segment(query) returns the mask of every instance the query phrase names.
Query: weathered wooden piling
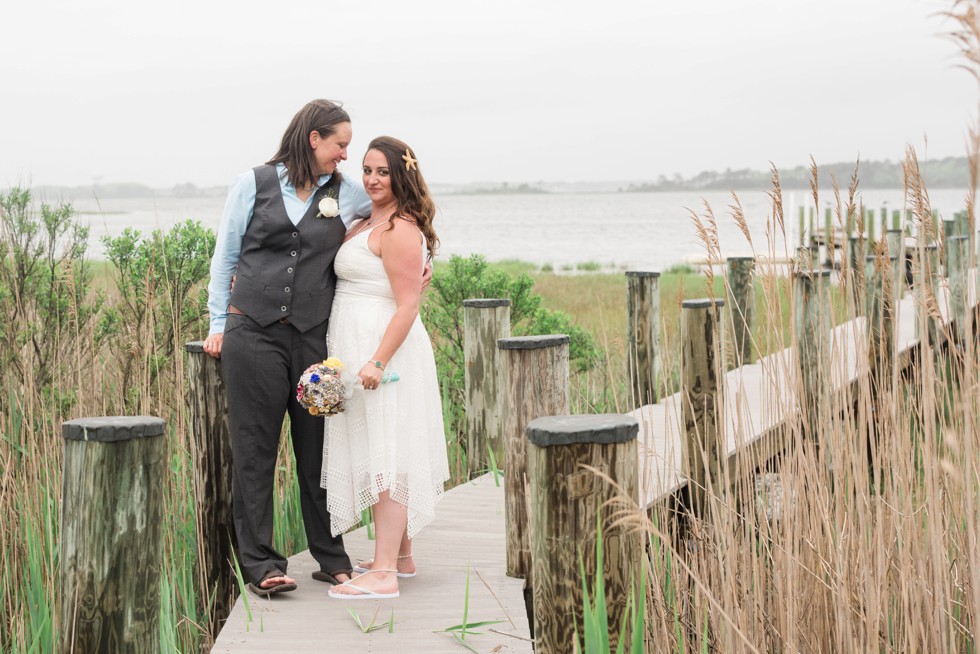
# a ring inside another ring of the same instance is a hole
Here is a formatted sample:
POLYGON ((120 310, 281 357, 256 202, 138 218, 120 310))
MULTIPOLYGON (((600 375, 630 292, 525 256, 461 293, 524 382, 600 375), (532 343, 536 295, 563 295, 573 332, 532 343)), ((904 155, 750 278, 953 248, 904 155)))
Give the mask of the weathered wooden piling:
POLYGON ((816 440, 821 419, 826 413, 826 404, 828 384, 826 370, 830 331, 829 320, 829 303, 827 287, 831 270, 824 269, 816 271, 803 271, 796 274, 793 281, 795 312, 795 329, 797 344, 797 364, 801 378, 799 404, 803 421, 804 437, 816 440))
POLYGON ((904 233, 901 229, 890 229, 886 231, 886 241, 889 255, 898 257, 903 260, 905 254, 904 233))
POLYGON ((834 261, 834 244, 833 215, 832 208, 825 208, 824 231, 825 263, 826 267, 833 267, 834 261))
POLYGON ((969 213, 964 210, 955 213, 953 221, 954 225, 955 234, 961 236, 970 236, 972 231, 969 218, 969 213))
POLYGON ((684 473, 688 480, 689 506, 695 518, 705 517, 706 501, 719 482, 721 461, 727 450, 725 442, 723 389, 724 385, 724 361, 722 350, 724 324, 720 317, 723 300, 707 298, 683 301, 681 315, 681 396, 683 433, 682 438, 684 473))
POLYGON ((941 225, 942 239, 942 246, 941 255, 943 266, 944 276, 949 277, 947 253, 947 241, 951 238, 958 235, 959 226, 955 220, 943 220, 941 225))
POLYGON ((864 315, 864 263, 865 242, 863 234, 857 236, 849 237, 847 245, 847 266, 844 281, 854 308, 854 316, 864 315))
POLYGON ((810 207, 808 211, 808 219, 809 229, 808 231, 809 237, 806 242, 801 245, 813 247, 818 246, 816 227, 816 211, 815 207, 810 207))
MULTIPOLYGON (((628 600, 630 592, 645 592, 639 585, 640 566, 644 555, 643 537, 638 529, 622 524, 613 527, 617 505, 616 498, 624 494, 628 500, 636 501, 639 493, 637 450, 638 421, 629 415, 593 415, 544 417, 532 421, 527 427, 531 506, 535 652, 539 654, 563 654, 574 650, 574 633, 569 624, 583 624, 583 591, 580 570, 580 559, 587 576, 594 580, 601 575, 604 581, 611 648, 616 648, 621 628, 626 625, 625 643, 630 642, 628 600), (597 569, 596 551, 597 525, 602 528, 603 569, 597 569), (597 470, 608 477, 607 481, 588 468, 597 470)), ((590 580, 590 594, 595 586, 590 580)))
POLYGON ((873 396, 883 397, 890 386, 895 357, 896 295, 895 264, 890 256, 868 256, 866 261, 867 318, 866 323, 869 342, 868 353, 873 396))
POLYGON ((84 418, 63 423, 62 432, 65 441, 62 495, 62 524, 59 556, 61 588, 61 638, 63 652, 138 653, 159 653, 160 589, 162 562, 164 496, 163 482, 168 469, 164 420, 152 416, 84 418))
POLYGON ((510 337, 510 299, 469 299, 463 301, 464 325, 464 369, 467 427, 467 457, 469 474, 474 475, 491 468, 492 463, 499 467, 503 465, 503 409, 506 378, 497 346, 498 339, 510 337))
POLYGON ((525 429, 531 421, 542 416, 565 415, 570 413, 569 356, 569 338, 566 334, 507 338, 498 341, 506 376, 504 435, 505 507, 506 523, 506 575, 526 579, 531 573, 529 522, 526 441, 525 429))
POLYGON ((801 246, 806 245, 808 241, 806 232, 805 215, 805 207, 801 206, 799 207, 798 224, 799 241, 796 245, 801 246))
POLYGON ((755 263, 755 257, 728 257, 727 262, 726 276, 729 305, 729 313, 732 323, 735 360, 737 366, 748 364, 753 361, 752 348, 752 325, 754 310, 754 298, 753 275, 755 263))
POLYGON ((915 250, 916 259, 914 268, 916 273, 913 277, 913 291, 915 295, 916 319, 916 337, 921 340, 925 334, 930 345, 934 347, 938 344, 939 322, 936 313, 939 309, 938 304, 940 275, 939 274, 939 246, 934 243, 927 245, 919 245, 915 250))
POLYGON ((185 370, 187 385, 186 399, 198 548, 198 611, 207 618, 208 630, 214 638, 234 605, 237 589, 234 568, 234 553, 236 541, 232 511, 232 458, 226 394, 220 362, 204 352, 202 341, 185 344, 187 354, 185 370))
MULTIPOLYGON (((867 211, 866 225, 867 224, 867 239, 869 246, 869 250, 878 240, 877 234, 875 228, 875 212, 872 208, 867 211)), ((886 209, 882 208, 881 223, 883 226, 886 222, 886 209)))
POLYGON ((660 273, 643 271, 626 271, 627 287, 628 340, 627 370, 632 392, 632 403, 636 407, 657 403, 659 396, 660 348, 660 273))
POLYGON ((949 236, 946 243, 947 249, 947 274, 949 282, 949 312, 953 336, 957 342, 963 343, 967 335, 972 333, 972 311, 967 312, 968 275, 970 264, 970 241, 969 236, 963 235, 949 236))
POLYGON ((885 236, 888 254, 891 258, 890 260, 893 267, 892 273, 897 285, 895 291, 897 294, 896 302, 900 301, 903 291, 906 286, 905 282, 906 278, 907 265, 904 232, 900 229, 888 229, 885 236))

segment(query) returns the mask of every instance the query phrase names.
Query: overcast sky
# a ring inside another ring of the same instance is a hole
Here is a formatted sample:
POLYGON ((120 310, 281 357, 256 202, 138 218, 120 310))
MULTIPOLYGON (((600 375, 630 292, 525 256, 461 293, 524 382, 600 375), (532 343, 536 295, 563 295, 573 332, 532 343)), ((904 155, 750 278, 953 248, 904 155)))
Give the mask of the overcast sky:
POLYGON ((279 1, 3 0, 0 13, 0 186, 132 181, 164 187, 183 182, 217 186, 272 156, 290 118, 309 98, 341 99, 353 118, 354 141, 346 170, 354 172, 369 139, 391 133, 411 144, 431 182, 508 181, 643 180, 713 169, 801 165, 812 155, 820 162, 901 158, 907 142, 931 158, 964 154, 964 133, 977 108, 977 90, 944 34, 950 26, 934 14, 949 5, 935 0, 542 0, 497 0, 490 2, 283 0, 279 1))

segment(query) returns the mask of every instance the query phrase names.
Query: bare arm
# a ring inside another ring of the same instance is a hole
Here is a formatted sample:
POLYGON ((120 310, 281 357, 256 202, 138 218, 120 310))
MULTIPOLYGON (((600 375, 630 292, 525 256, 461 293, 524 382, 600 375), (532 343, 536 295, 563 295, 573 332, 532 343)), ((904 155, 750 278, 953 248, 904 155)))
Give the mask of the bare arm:
MULTIPOLYGON (((396 309, 372 358, 386 366, 405 339, 419 313, 420 298, 423 273, 423 256, 422 237, 414 223, 401 219, 394 219, 394 228, 381 232, 381 258, 391 286, 396 304, 396 309)), ((366 388, 377 388, 384 371, 367 361, 358 373, 366 388)))

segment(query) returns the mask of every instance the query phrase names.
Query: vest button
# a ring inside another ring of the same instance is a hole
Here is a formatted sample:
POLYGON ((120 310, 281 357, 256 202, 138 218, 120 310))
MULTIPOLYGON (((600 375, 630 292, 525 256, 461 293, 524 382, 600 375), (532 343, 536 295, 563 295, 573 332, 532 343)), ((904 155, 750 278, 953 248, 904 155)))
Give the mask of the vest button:
POLYGON ((293 272, 293 268, 291 267, 290 266, 287 270, 287 273, 291 273, 293 272))
POLYGON ((288 293, 289 291, 290 293, 290 286, 289 288, 288 286, 284 288, 284 291, 288 293))
POLYGON ((283 312, 287 310, 287 307, 285 306, 281 306, 281 311, 283 311, 283 312))
POLYGON ((292 237, 296 238, 298 236, 298 232, 293 231, 295 232, 292 233, 292 237))
POLYGON ((297 252, 296 251, 292 251, 290 254, 290 256, 295 257, 297 256, 297 252))

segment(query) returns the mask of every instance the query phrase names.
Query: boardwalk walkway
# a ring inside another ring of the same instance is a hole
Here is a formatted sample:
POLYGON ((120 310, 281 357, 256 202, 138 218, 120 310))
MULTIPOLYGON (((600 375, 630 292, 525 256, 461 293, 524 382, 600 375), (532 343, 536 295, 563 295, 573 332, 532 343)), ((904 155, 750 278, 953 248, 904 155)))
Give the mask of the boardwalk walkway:
MULTIPOLYGON (((299 590, 272 601, 251 597, 251 621, 247 621, 244 603, 240 598, 214 647, 213 652, 321 651, 395 652, 402 654, 467 651, 448 634, 434 632, 463 622, 467 564, 471 566, 468 621, 504 620, 466 641, 478 652, 532 652, 523 596, 523 581, 505 577, 504 492, 490 474, 448 492, 438 508, 436 520, 419 535, 414 546, 420 575, 401 584, 402 598, 384 602, 340 602, 326 597, 326 585, 309 580, 315 565, 307 551, 290 558, 289 573, 300 582, 299 590), (379 622, 386 621, 394 610, 394 634, 384 629, 363 635, 346 609, 354 608, 365 622, 371 620, 380 604, 379 622)), ((759 448, 771 455, 784 447, 782 425, 798 411, 794 399, 785 389, 790 388, 796 360, 791 348, 725 374, 725 419, 729 461, 745 456, 760 461, 759 448)), ((680 395, 675 394, 654 405, 648 405, 631 412, 639 421, 640 504, 647 507, 673 494, 687 482, 682 473, 681 418, 680 395)), ((864 318, 858 318, 832 329, 827 360, 832 396, 842 400, 868 367, 864 318)), ((897 320, 896 348, 900 370, 906 367, 917 344, 914 300, 907 294, 900 304, 897 320)), ((370 558, 374 549, 363 528, 345 537, 352 558, 370 558)), ((937 295, 944 323, 948 323, 945 289, 937 295)), ((977 292, 970 283, 968 305, 976 307, 977 292)))
MULTIPOLYGON (((504 575, 505 546, 503 481, 498 488, 490 474, 448 491, 438 506, 435 520, 415 538, 414 551, 419 576, 400 582, 401 598, 383 601, 339 601, 327 597, 328 585, 311 579, 310 575, 317 567, 308 550, 289 558, 289 574, 298 581, 298 589, 270 600, 249 595, 251 622, 240 597, 211 652, 253 653, 282 652, 296 653, 357 652, 410 654, 446 652, 456 654, 467 651, 450 634, 433 632, 460 624, 463 620, 468 566, 469 572, 468 623, 499 619, 503 622, 478 629, 484 634, 466 637, 466 642, 478 652, 530 653, 532 649, 523 594, 524 581, 504 575), (365 634, 359 630, 347 608, 355 610, 365 624, 371 621, 380 607, 376 621, 386 623, 386 628, 365 634), (388 633, 387 622, 393 614, 394 632, 388 633)), ((352 560, 371 558, 374 542, 368 539, 365 527, 344 536, 352 560)))
MULTIPOLYGON (((796 398, 785 391, 795 385, 795 355, 793 349, 786 349, 726 373, 724 394, 727 449, 730 464, 735 464, 736 458, 746 456, 758 462, 760 447, 773 454, 786 447, 779 439, 783 435, 782 424, 797 413, 796 398)), ((680 394, 674 394, 653 405, 647 405, 630 412, 641 423, 638 439, 640 475, 640 504, 647 507, 671 495, 685 485, 687 481, 682 472, 681 415, 680 394)), ((868 369, 865 318, 859 317, 832 329, 827 364, 832 396, 839 401, 868 369)), ((908 367, 913 350, 920 344, 916 334, 915 299, 907 293, 899 305, 895 343, 899 370, 908 367)), ((937 298, 943 324, 948 324, 947 289, 940 288, 937 298)), ((977 306, 977 295, 971 282, 968 291, 970 306, 977 306)))

